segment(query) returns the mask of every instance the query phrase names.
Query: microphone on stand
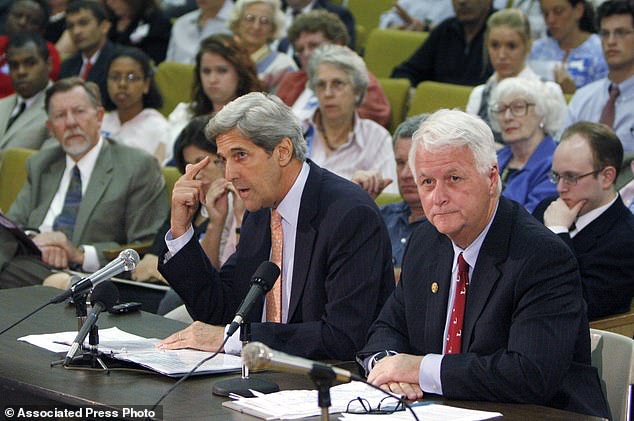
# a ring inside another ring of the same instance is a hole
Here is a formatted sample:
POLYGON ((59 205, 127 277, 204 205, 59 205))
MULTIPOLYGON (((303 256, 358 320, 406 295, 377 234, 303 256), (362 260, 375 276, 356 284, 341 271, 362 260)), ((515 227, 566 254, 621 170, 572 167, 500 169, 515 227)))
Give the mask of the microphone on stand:
POLYGON ((118 301, 119 295, 117 287, 111 282, 103 282, 94 287, 91 298, 93 308, 77 335, 70 348, 64 360, 64 366, 68 365, 81 347, 86 337, 95 323, 96 323, 100 313, 111 308, 118 301))
POLYGON ((68 289, 62 293, 51 299, 50 303, 60 303, 77 294, 83 293, 98 285, 102 282, 111 278, 123 272, 133 270, 139 262, 139 255, 134 249, 126 249, 121 252, 118 257, 111 261, 105 266, 92 274, 85 277, 75 283, 68 289))
POLYGON ((335 380, 346 383, 355 380, 364 381, 361 377, 346 370, 326 364, 295 356, 278 351, 272 349, 260 342, 253 342, 246 345, 242 351, 242 360, 250 370, 266 369, 297 374, 311 375, 318 372, 325 372, 332 373, 335 380))

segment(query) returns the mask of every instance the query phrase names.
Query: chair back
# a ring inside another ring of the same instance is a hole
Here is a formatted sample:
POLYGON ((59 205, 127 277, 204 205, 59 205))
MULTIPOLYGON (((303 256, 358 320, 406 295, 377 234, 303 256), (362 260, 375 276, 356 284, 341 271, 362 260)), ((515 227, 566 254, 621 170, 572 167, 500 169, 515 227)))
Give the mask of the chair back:
POLYGON ((169 115, 179 102, 192 102, 191 94, 195 65, 176 62, 164 61, 158 65, 154 78, 158 88, 163 98, 163 106, 158 110, 166 117, 169 115))
POLYGON ((632 385, 634 378, 634 340, 619 334, 607 331, 595 329, 590 329, 592 366, 597 368, 602 385, 603 391, 607 399, 613 421, 629 421, 631 414, 632 385))
POLYGON ((401 79, 377 78, 378 81, 386 95, 391 107, 391 116, 388 130, 392 133, 405 118, 405 114, 409 105, 410 93, 410 84, 408 79, 401 79))
POLYGON ((456 108, 464 110, 466 106, 473 87, 469 86, 429 81, 424 81, 418 85, 412 98, 407 117, 423 113, 432 113, 440 109, 445 108, 451 109, 456 108))
POLYGON ((378 78, 388 78, 395 67, 406 60, 424 43, 428 36, 427 32, 406 31, 393 29, 383 29, 375 28, 368 34, 364 52, 364 59, 369 70, 378 78))
MULTIPOLYGON (((373 29, 379 26, 380 15, 391 8, 393 4, 393 0, 347 0, 347 7, 354 17, 355 21, 355 24, 362 26, 364 30, 368 33, 373 29)), ((355 48, 359 51, 362 51, 364 45, 363 40, 357 39, 355 48)))
POLYGON ((173 188, 176 181, 180 178, 181 174, 176 167, 167 166, 162 168, 163 175, 165 182, 166 191, 168 203, 171 207, 171 200, 173 188))
POLYGON ((27 169, 26 162, 29 156, 36 152, 36 150, 21 148, 11 148, 0 152, 0 210, 5 213, 8 211, 24 184, 27 178, 27 169))

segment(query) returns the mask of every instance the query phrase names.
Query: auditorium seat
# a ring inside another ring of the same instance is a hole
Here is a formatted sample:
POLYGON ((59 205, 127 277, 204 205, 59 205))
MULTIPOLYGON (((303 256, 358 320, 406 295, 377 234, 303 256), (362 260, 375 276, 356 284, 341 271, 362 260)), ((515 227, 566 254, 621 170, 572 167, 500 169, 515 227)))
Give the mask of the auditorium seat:
POLYGON ((432 113, 439 109, 445 108, 452 109, 457 108, 464 110, 468 101, 469 96, 473 87, 469 86, 444 83, 429 81, 424 81, 418 85, 412 98, 407 117, 423 113, 432 113))
POLYGON ((375 28, 369 33, 364 51, 364 60, 369 70, 378 78, 385 78, 390 77, 392 70, 398 65, 405 61, 422 45, 428 36, 427 32, 404 31, 393 29, 383 29, 375 28))
POLYGON ((35 150, 20 148, 11 148, 0 152, 0 210, 6 214, 17 196, 27 178, 27 169, 26 164, 27 158, 33 154, 35 150))
POLYGON ((392 134, 399 124, 404 120, 409 102, 410 84, 408 79, 377 78, 378 81, 387 97, 391 107, 391 116, 388 129, 392 134))
MULTIPOLYGON (((379 25, 379 20, 382 13, 388 10, 392 7, 394 0, 347 0, 347 7, 353 15, 355 19, 355 24, 360 25, 364 28, 366 34, 379 25)), ((362 51, 364 45, 363 40, 357 39, 356 44, 357 51, 362 51)))
POLYGON ((163 98, 163 105, 159 110, 166 118, 179 102, 190 102, 191 98, 192 84, 194 76, 194 65, 175 62, 164 61, 160 63, 154 76, 154 79, 163 98))

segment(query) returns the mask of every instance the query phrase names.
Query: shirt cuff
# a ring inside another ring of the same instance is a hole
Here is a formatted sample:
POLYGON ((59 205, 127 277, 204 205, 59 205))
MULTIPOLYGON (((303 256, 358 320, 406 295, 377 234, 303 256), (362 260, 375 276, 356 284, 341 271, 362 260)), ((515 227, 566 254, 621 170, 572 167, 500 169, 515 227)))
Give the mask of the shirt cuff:
POLYGON ((194 234, 193 226, 190 224, 189 228, 184 234, 177 238, 174 239, 170 228, 165 236, 165 240, 168 250, 168 251, 165 255, 164 264, 173 256, 179 251, 190 241, 194 234))
MULTIPOLYGON (((240 333, 241 327, 234 332, 234 333, 227 341, 224 347, 224 351, 226 354, 239 355, 241 354, 242 344, 240 340, 240 333)), ((225 337, 226 337, 228 329, 230 325, 225 325, 225 337)))
POLYGON ((422 390, 427 393, 431 393, 439 395, 442 395, 442 386, 440 378, 440 372, 443 356, 439 354, 426 354, 423 358, 420 365, 419 374, 419 384, 422 390))
POLYGON ((82 245, 83 250, 84 254, 84 260, 82 266, 82 271, 89 273, 97 271, 101 267, 99 260, 97 251, 95 246, 89 245, 82 245))
POLYGON ((564 226, 549 226, 548 228, 554 233, 556 234, 569 233, 569 231, 568 227, 564 226))

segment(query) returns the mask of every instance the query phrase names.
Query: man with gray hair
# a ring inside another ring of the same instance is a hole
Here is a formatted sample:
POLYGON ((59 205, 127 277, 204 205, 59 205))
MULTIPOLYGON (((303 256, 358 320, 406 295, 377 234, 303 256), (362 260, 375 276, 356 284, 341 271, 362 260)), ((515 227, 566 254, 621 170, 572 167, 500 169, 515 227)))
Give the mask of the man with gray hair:
MULTIPOLYGON (((278 350, 311 358, 350 359, 364 344, 371 321, 375 318, 394 285, 389 238, 378 209, 368 195, 355 184, 337 176, 305 159, 306 145, 299 123, 290 109, 276 97, 252 92, 226 105, 210 122, 207 129, 208 138, 216 140, 218 154, 225 162, 225 178, 233 183, 247 210, 243 219, 240 242, 235 254, 217 272, 209 263, 193 234, 191 219, 203 198, 203 183, 196 175, 209 163, 207 158, 189 167, 173 188, 171 228, 166 237, 168 251, 160 261, 159 270, 183 299, 196 322, 162 341, 162 348, 193 348, 214 351, 221 346, 225 333, 225 324, 229 323, 249 289, 251 276, 262 261, 270 260, 281 266, 281 276, 264 300, 259 300, 246 318, 251 322, 252 341, 260 341, 278 350)), ((236 334, 224 347, 226 353, 240 353, 240 344, 236 334)))
POLYGON ((441 395, 450 399, 525 403, 543 405, 606 418, 609 413, 596 370, 590 364, 589 330, 577 264, 572 252, 557 236, 540 224, 518 204, 500 196, 500 181, 492 132, 483 121, 460 111, 440 110, 429 117, 415 134, 409 158, 427 220, 412 235, 404 257, 400 282, 371 328, 368 342, 358 357, 369 371, 368 381, 411 399, 422 398, 423 392, 441 395))

